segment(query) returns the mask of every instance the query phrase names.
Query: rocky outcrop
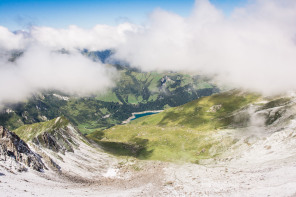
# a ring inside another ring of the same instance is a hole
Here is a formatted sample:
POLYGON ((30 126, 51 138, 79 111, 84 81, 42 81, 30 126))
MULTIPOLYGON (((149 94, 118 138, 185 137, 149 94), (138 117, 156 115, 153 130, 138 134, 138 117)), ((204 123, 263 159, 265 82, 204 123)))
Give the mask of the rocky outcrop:
POLYGON ((54 137, 49 133, 47 132, 45 132, 41 134, 36 137, 31 141, 37 145, 43 145, 43 146, 56 152, 60 152, 59 151, 61 148, 54 137))
POLYGON ((74 147, 76 147, 77 146, 72 139, 72 137, 68 135, 69 130, 66 126, 65 128, 58 128, 54 129, 50 132, 45 132, 40 134, 34 138, 32 140, 33 143, 37 145, 51 150, 55 152, 59 152, 63 154, 65 154, 65 152, 74 152, 73 146, 74 147))
POLYGON ((222 106, 221 104, 217 104, 219 105, 214 105, 211 107, 210 108, 207 112, 213 112, 214 113, 218 111, 222 106))
POLYGON ((21 139, 14 133, 1 126, 0 127, 0 155, 2 159, 7 160, 9 157, 17 162, 21 163, 27 166, 32 168, 37 171, 42 171, 47 168, 46 167, 43 163, 41 159, 41 156, 33 152, 25 142, 21 139))
POLYGON ((58 117, 49 121, 37 123, 29 125, 24 125, 13 131, 24 140, 31 145, 33 144, 44 150, 48 149, 56 153, 60 153, 64 154, 67 152, 72 152, 79 147, 77 141, 83 140, 84 142, 88 140, 78 131, 71 124, 67 118, 63 117, 58 117))

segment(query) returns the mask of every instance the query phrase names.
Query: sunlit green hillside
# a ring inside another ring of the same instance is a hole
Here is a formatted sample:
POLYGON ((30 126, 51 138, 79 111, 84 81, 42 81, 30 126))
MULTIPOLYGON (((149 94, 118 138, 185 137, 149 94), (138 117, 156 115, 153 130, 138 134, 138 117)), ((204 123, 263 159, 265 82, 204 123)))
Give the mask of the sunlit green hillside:
POLYGON ((171 161, 178 161, 197 162, 201 159, 211 158, 219 154, 219 151, 233 143, 233 139, 228 138, 221 139, 214 137, 220 129, 231 128, 234 121, 234 116, 235 112, 243 108, 249 104, 257 100, 259 96, 254 94, 244 93, 237 91, 231 91, 202 98, 178 107, 170 108, 159 114, 143 117, 133 121, 126 125, 116 126, 106 130, 92 133, 88 137, 98 143, 108 151, 116 155, 128 155, 137 157, 141 159, 147 159, 171 161))

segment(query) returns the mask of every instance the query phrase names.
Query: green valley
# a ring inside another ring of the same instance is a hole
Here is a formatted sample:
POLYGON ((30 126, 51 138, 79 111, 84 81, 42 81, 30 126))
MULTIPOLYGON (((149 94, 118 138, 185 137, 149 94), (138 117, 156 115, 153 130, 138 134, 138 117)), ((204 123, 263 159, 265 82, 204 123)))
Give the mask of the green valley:
POLYGON ((0 116, 0 124, 10 129, 15 129, 22 125, 45 121, 55 118, 62 115, 66 117, 84 133, 90 133, 97 130, 102 130, 121 123, 129 117, 134 112, 139 112, 147 110, 160 110, 165 108, 178 106, 201 97, 210 95, 219 91, 219 88, 212 83, 210 79, 203 76, 169 72, 164 73, 150 72, 143 72, 127 67, 117 66, 120 76, 116 82, 116 86, 108 91, 103 93, 99 93, 86 97, 81 97, 70 95, 53 90, 42 91, 34 95, 26 101, 15 104, 7 104, 0 116))

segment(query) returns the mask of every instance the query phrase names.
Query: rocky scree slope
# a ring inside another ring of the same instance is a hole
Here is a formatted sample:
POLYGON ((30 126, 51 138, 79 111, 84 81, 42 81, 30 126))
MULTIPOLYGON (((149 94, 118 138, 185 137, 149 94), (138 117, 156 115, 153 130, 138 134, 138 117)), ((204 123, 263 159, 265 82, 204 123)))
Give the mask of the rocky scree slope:
POLYGON ((1 180, 0 189, 4 195, 10 194, 17 195, 21 193, 25 196, 30 196, 34 195, 43 196, 59 195, 70 196, 103 196, 116 195, 121 193, 125 190, 135 191, 142 190, 144 185, 151 189, 155 187, 159 188, 161 184, 162 169, 164 165, 157 162, 141 163, 139 165, 137 161, 126 158, 122 159, 111 156, 101 151, 96 145, 90 142, 64 117, 58 117, 58 118, 45 122, 29 125, 28 124, 14 131, 23 138, 31 149, 40 155, 41 160, 48 167, 40 173, 30 169, 26 172, 19 172, 12 167, 16 165, 15 162, 0 160, 0 174, 1 180))
POLYGON ((95 177, 102 177, 103 172, 115 163, 116 163, 114 159, 101 151, 97 145, 93 144, 84 137, 77 128, 73 126, 67 118, 63 117, 59 117, 52 120, 28 125, 24 125, 13 131, 31 146, 42 158, 42 159, 49 169, 63 176, 70 177, 79 177, 79 179, 86 179, 90 180, 95 177))

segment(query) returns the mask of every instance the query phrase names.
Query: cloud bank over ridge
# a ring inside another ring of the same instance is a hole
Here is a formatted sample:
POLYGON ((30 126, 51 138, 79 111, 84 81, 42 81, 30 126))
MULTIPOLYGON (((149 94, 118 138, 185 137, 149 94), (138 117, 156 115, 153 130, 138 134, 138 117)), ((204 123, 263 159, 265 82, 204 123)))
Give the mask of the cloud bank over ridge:
POLYGON ((196 4, 191 16, 187 18, 183 18, 177 15, 161 10, 155 11, 151 16, 149 23, 142 32, 131 33, 127 38, 127 42, 119 46, 117 57, 127 60, 132 64, 146 70, 162 69, 173 70, 198 71, 203 73, 215 75, 223 81, 235 86, 262 92, 267 93, 276 93, 280 91, 295 90, 296 86, 295 74, 296 72, 296 2, 291 0, 260 0, 254 1, 242 8, 237 8, 231 15, 226 17, 223 13, 212 5, 206 0, 199 0, 196 4))
POLYGON ((70 26, 66 29, 56 29, 48 27, 32 27, 28 33, 12 33, 6 28, 0 26, 0 71, 3 76, 0 83, 7 85, 1 87, 2 95, 9 95, 6 97, 0 96, 0 101, 22 98, 40 89, 48 88, 57 89, 74 93, 80 92, 85 93, 97 91, 111 86, 116 71, 111 70, 102 64, 92 62, 78 52, 78 49, 101 50, 113 48, 116 52, 114 57, 128 62, 133 66, 145 70, 170 70, 177 71, 198 72, 215 76, 220 80, 235 87, 244 88, 265 93, 277 93, 296 89, 296 2, 292 0, 253 0, 244 6, 234 10, 229 16, 225 16, 223 12, 215 7, 207 0, 197 0, 190 16, 186 18, 157 8, 150 16, 145 25, 139 26, 128 23, 124 23, 117 26, 98 25, 91 29, 82 29, 76 26, 70 26), (8 63, 6 53, 13 50, 26 50, 25 54, 14 63, 8 63), (63 48, 71 51, 71 55, 60 54, 52 52, 63 48))

